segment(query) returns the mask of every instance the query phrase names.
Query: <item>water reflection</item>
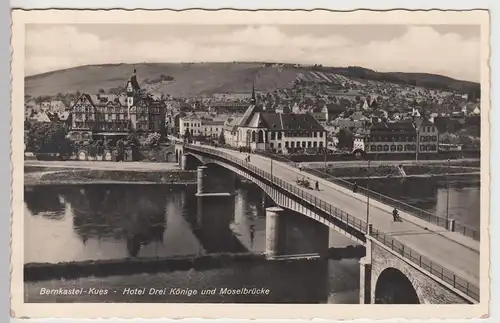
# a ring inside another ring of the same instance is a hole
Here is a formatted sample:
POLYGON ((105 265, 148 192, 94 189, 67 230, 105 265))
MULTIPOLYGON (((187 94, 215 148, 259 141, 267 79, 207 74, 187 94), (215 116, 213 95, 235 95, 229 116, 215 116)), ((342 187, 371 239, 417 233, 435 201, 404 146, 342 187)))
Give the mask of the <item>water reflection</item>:
MULTIPOLYGON (((451 183, 448 190, 445 182, 427 178, 423 179, 414 178, 412 179, 401 179, 390 178, 386 179, 370 180, 370 189, 385 195, 396 199, 444 218, 448 216, 455 219, 460 223, 468 226, 474 229, 478 230, 480 226, 480 184, 475 182, 457 182, 451 183)), ((359 186, 366 186, 366 180, 358 180, 359 186)))
POLYGON ((262 192, 257 193, 257 198, 242 187, 236 197, 206 198, 195 197, 195 187, 184 187, 180 188, 158 185, 106 185, 53 186, 25 188, 25 262, 52 262, 109 259, 117 259, 127 257, 146 257, 197 254, 220 252, 245 252, 250 250, 260 252, 264 251, 265 210, 260 204, 262 192), (40 241, 49 241, 41 244, 40 241))
POLYGON ((64 215, 65 202, 63 198, 57 188, 53 189, 52 187, 48 188, 42 186, 26 187, 24 193, 24 200, 28 208, 33 215, 39 215, 47 217, 53 219, 61 219, 64 215))
POLYGON ((94 259, 111 259, 109 258, 164 256, 175 254, 185 254, 194 253, 193 249, 197 250, 199 245, 182 216, 182 210, 179 199, 171 198, 177 195, 173 188, 154 186, 130 185, 84 185, 86 186, 44 187, 42 193, 38 195, 38 189, 25 195, 26 207, 26 225, 25 262, 47 261, 52 262, 94 259), (45 203, 40 203, 40 198, 61 196, 64 203, 56 209, 51 205, 44 209, 45 203), (47 210, 56 215, 42 220, 35 217, 36 214, 47 214, 47 210), (183 235, 183 246, 178 246, 178 232, 183 235), (49 243, 40 244, 38 239, 43 239, 49 243))
POLYGON ((104 240, 108 239, 117 240, 126 240, 129 256, 137 256, 140 248, 154 242, 163 242, 163 235, 166 228, 165 203, 167 192, 163 190, 156 190, 149 186, 140 187, 136 186, 124 187, 119 185, 111 186, 95 185, 91 187, 71 188, 64 193, 65 198, 71 206, 73 218, 73 229, 80 237, 84 244, 90 238, 104 240))

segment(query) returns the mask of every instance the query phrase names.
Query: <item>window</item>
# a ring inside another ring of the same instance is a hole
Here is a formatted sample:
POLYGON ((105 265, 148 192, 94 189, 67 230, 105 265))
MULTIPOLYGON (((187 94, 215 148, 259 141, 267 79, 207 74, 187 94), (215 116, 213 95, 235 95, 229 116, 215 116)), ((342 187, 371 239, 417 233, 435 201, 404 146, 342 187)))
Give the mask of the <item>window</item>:
POLYGON ((323 132, 320 132, 319 135, 320 138, 324 137, 323 136, 323 132))
POLYGON ((432 151, 436 151, 437 149, 437 145, 431 145, 431 149, 432 151))
POLYGON ((281 140, 282 138, 282 132, 278 132, 278 140, 281 140))
POLYGON ((275 140, 276 138, 276 133, 275 132, 271 132, 271 140, 275 140))
POLYGON ((304 140, 302 143, 302 148, 306 148, 306 143, 304 140))
POLYGON ((278 143, 278 148, 281 148, 281 143, 278 143))
POLYGON ((270 144, 270 148, 273 149, 274 147, 274 143, 271 142, 270 144))
POLYGON ((317 137, 318 135, 318 133, 314 131, 313 134, 314 137, 317 137))
POLYGON ((396 146, 395 145, 391 145, 390 147, 390 151, 392 152, 396 151, 396 146))
POLYGON ((287 140, 285 143, 285 148, 288 148, 289 147, 289 143, 287 140))
POLYGON ((397 151, 401 152, 402 150, 403 152, 403 146, 401 145, 397 145, 397 151))
POLYGON ((377 145, 377 151, 382 151, 383 149, 382 145, 377 145))
POLYGON ((317 143, 315 140, 313 143, 313 147, 316 148, 317 147, 317 143))
POLYGON ((425 151, 426 150, 426 146, 424 145, 420 145, 420 151, 425 151))
POLYGON ((376 151, 377 147, 376 149, 376 145, 370 145, 370 150, 372 151, 376 151))
POLYGON ((312 146, 312 145, 311 141, 308 141, 307 146, 309 148, 313 147, 312 146))
POLYGON ((291 146, 291 148, 294 148, 295 146, 295 142, 291 141, 293 142, 290 142, 291 146))
POLYGON ((437 136, 432 136, 432 141, 437 141, 437 136))
POLYGON ((323 142, 319 142, 319 147, 322 148, 323 146, 323 142))
POLYGON ((383 148, 384 151, 389 151, 389 145, 384 145, 383 148))
POLYGON ((300 143, 298 140, 296 143, 296 147, 299 148, 300 148, 300 143))

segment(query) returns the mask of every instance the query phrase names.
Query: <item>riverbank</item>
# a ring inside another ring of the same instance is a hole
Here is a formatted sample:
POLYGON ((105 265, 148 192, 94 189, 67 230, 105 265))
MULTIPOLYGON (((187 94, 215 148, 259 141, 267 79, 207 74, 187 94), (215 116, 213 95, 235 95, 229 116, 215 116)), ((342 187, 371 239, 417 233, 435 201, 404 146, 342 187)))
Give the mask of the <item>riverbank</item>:
POLYGON ((42 167, 40 171, 34 171, 32 167, 25 167, 24 182, 25 186, 44 185, 67 184, 77 185, 78 184, 118 184, 122 183, 147 184, 176 184, 181 185, 196 184, 196 171, 186 171, 175 169, 171 169, 160 171, 112 170, 74 169, 64 170, 42 167))
POLYGON ((480 168, 468 165, 456 165, 450 166, 439 164, 431 165, 433 164, 419 165, 412 164, 408 165, 383 165, 369 166, 333 167, 329 166, 325 174, 325 169, 320 167, 309 167, 306 169, 313 173, 323 177, 327 174, 339 178, 350 179, 367 178, 408 177, 429 177, 452 176, 462 175, 467 177, 480 175, 480 168))
MULTIPOLYGON (((240 263, 269 261, 264 254, 246 252, 244 253, 221 253, 201 255, 172 256, 170 257, 133 258, 102 260, 97 260, 51 263, 28 263, 24 265, 24 278, 26 282, 31 281, 38 281, 58 279, 71 279, 85 277, 103 277, 117 275, 127 275, 179 271, 183 271, 193 269, 198 271, 217 268, 223 268, 232 264, 240 263)), ((358 259, 366 255, 364 246, 349 246, 341 248, 329 248, 327 254, 320 258, 305 258, 274 260, 278 261, 314 261, 320 259, 331 259, 335 260, 346 259, 358 259)))

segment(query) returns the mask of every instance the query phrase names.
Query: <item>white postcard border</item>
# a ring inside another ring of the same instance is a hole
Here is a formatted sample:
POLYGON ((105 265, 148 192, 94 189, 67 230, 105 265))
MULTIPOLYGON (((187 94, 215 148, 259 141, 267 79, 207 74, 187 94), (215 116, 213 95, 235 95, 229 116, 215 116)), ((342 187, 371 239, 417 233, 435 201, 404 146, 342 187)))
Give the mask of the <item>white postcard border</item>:
POLYGON ((346 319, 365 318, 376 319, 402 317, 407 318, 471 318, 487 315, 490 296, 489 223, 490 165, 490 124, 489 17, 487 11, 419 11, 413 12, 404 10, 384 12, 368 11, 341 12, 319 11, 310 12, 296 11, 269 11, 259 12, 237 11, 209 11, 199 10, 176 12, 171 11, 79 10, 51 10, 29 11, 15 10, 13 14, 12 61, 12 176, 12 253, 11 306, 13 316, 37 318, 48 317, 97 318, 137 318, 291 318, 298 319, 323 318, 346 319), (481 24, 481 120, 483 137, 481 141, 481 187, 481 300, 481 304, 471 305, 334 305, 330 304, 310 305, 184 304, 82 304, 44 304, 24 303, 23 282, 23 148, 23 115, 22 110, 24 98, 24 25, 30 23, 121 23, 140 24, 168 23, 173 24, 280 24, 333 24, 417 24, 481 24))

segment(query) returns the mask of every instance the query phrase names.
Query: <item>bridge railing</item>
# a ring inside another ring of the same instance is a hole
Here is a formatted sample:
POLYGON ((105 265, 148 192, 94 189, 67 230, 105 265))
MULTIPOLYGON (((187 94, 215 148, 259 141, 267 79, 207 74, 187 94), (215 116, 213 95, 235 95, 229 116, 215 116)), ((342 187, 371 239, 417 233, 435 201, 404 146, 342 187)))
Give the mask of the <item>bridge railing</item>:
POLYGON ((370 235, 372 237, 400 255, 417 265, 421 268, 442 280, 473 299, 479 301, 479 288, 466 280, 456 275, 451 271, 436 263, 412 249, 404 245, 392 237, 379 231, 380 230, 373 229, 370 235))
MULTIPOLYGON (((449 228, 449 220, 435 215, 431 213, 400 201, 374 191, 367 189, 368 188, 358 186, 357 190, 361 194, 380 202, 391 206, 399 210, 412 215, 420 219, 425 221, 447 229, 449 228)), ((346 180, 332 176, 331 175, 316 169, 307 168, 307 172, 336 184, 352 191, 354 184, 346 180)), ((457 223, 455 223, 454 231, 480 242, 480 232, 464 225, 457 223)))
MULTIPOLYGON (((388 205, 430 223, 444 228, 448 230, 449 228, 449 221, 445 218, 437 216, 431 213, 382 194, 368 189, 367 188, 358 186, 357 190, 361 194, 377 201, 388 205)), ((311 174, 329 181, 352 191, 354 184, 344 179, 333 176, 325 172, 310 167, 306 167, 301 169, 311 174)), ((477 241, 480 241, 480 232, 467 226, 455 222, 454 231, 477 241)), ((279 156, 274 154, 262 152, 258 152, 259 155, 283 162, 297 168, 299 163, 294 162, 283 156, 279 156)))
POLYGON ((211 148, 207 148, 199 145, 186 145, 186 147, 209 154, 218 156, 230 161, 235 164, 250 171, 251 172, 277 185, 283 189, 309 203, 314 207, 324 212, 330 216, 326 219, 330 221, 334 218, 353 227, 362 232, 367 232, 367 223, 343 211, 320 199, 302 189, 283 180, 243 160, 225 152, 211 148))
MULTIPOLYGON (((363 232, 368 234, 368 226, 365 222, 347 213, 316 197, 300 188, 285 181, 243 160, 225 152, 218 150, 195 145, 187 145, 185 147, 223 158, 265 179, 298 197, 308 202, 316 208, 328 214, 329 220, 334 218, 363 232)), ((418 266, 453 286, 457 289, 476 300, 479 301, 479 288, 466 280, 456 275, 451 271, 421 255, 410 248, 405 246, 390 236, 376 229, 372 229, 371 236, 385 245, 398 252, 401 256, 410 260, 418 266)))

